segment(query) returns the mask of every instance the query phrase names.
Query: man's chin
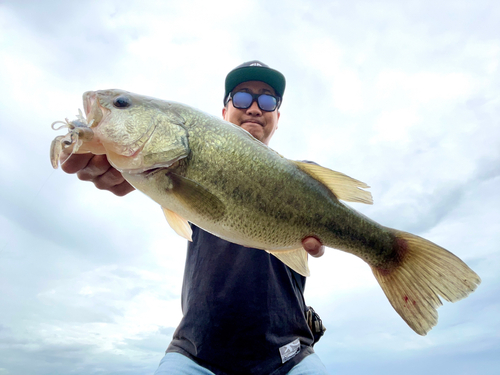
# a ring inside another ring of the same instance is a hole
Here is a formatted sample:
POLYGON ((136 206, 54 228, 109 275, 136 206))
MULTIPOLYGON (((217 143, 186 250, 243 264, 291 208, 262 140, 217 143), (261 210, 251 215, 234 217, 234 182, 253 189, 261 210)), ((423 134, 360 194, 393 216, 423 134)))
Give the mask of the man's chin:
POLYGON ((248 131, 251 135, 260 140, 263 135, 263 131, 262 126, 261 126, 257 124, 250 124, 246 123, 241 126, 244 130, 248 131))

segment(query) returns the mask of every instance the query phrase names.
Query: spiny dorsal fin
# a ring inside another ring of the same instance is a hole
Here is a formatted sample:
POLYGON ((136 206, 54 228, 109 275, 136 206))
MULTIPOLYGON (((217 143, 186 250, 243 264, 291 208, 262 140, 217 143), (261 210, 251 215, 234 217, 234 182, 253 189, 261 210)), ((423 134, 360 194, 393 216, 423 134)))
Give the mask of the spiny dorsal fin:
POLYGON ((187 220, 183 218, 176 213, 163 207, 162 208, 165 216, 169 224, 176 233, 191 242, 192 242, 192 230, 187 220))
POLYGON ((368 185, 358 180, 352 178, 342 173, 331 170, 321 166, 297 161, 293 161, 300 169, 325 185, 333 192, 338 199, 351 202, 356 202, 369 204, 373 204, 372 196, 370 192, 360 189, 363 188, 369 188, 368 185))
POLYGON ((294 249, 287 251, 266 251, 276 257, 289 267, 295 271, 303 276, 308 277, 310 273, 308 265, 308 254, 302 247, 298 249, 294 249))

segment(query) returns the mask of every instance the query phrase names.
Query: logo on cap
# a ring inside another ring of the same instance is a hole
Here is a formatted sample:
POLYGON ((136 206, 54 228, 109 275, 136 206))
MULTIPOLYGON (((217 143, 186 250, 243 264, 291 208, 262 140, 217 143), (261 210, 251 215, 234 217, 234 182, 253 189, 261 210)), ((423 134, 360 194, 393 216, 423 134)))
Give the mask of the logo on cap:
POLYGON ((257 63, 254 63, 250 64, 250 66, 262 66, 262 64, 257 63))

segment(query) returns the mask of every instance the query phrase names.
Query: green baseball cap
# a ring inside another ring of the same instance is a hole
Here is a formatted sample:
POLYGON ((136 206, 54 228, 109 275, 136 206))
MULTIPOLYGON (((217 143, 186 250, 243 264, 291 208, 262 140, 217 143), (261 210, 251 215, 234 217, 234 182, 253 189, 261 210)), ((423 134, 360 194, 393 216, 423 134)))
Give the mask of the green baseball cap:
POLYGON ((284 75, 278 71, 270 68, 269 66, 257 60, 246 62, 238 66, 228 73, 225 80, 225 85, 224 106, 226 103, 227 97, 234 88, 242 82, 253 81, 261 81, 266 83, 272 87, 275 91, 277 96, 282 98, 285 90, 286 82, 284 75))

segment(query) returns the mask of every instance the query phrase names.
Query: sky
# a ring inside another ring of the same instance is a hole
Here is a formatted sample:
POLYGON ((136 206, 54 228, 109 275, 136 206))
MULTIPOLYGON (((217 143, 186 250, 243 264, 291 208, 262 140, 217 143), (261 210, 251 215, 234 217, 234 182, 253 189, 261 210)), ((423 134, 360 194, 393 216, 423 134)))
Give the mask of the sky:
POLYGON ((482 284, 466 299, 440 307, 438 324, 425 338, 414 333, 391 307, 366 264, 355 257, 330 248, 323 257, 310 260, 311 275, 306 286, 305 301, 319 313, 328 331, 314 348, 331 374, 497 374, 500 367, 500 249, 500 2, 484 0, 470 1, 318 1, 314 0, 260 1, 48 1, 0 1, 0 227, 0 375, 109 374, 153 374, 182 315, 180 301, 186 243, 169 228, 158 205, 137 191, 121 198, 50 166, 49 143, 59 134, 49 127, 54 120, 75 119, 83 91, 116 88, 190 105, 220 117, 225 74, 242 62, 257 59, 282 72, 288 80, 279 125, 270 146, 288 159, 313 161, 370 184, 375 205, 350 205, 383 225, 418 234, 454 252, 482 277, 482 284))

